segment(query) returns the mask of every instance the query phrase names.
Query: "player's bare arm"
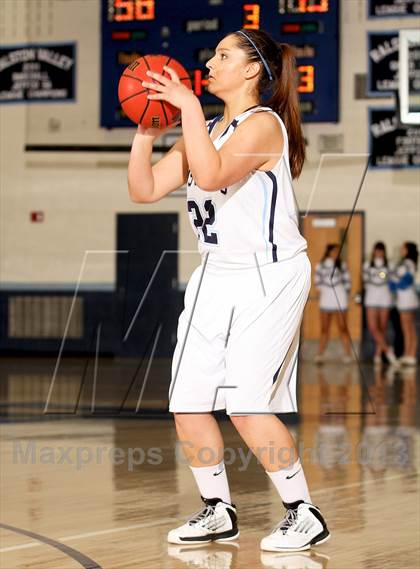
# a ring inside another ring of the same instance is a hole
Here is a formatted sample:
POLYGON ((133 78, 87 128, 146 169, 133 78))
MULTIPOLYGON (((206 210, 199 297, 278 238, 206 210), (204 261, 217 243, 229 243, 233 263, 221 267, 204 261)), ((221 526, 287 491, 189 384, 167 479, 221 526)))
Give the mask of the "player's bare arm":
POLYGON ((132 146, 128 168, 128 187, 131 200, 137 203, 151 203, 156 202, 177 189, 186 183, 188 174, 188 168, 183 137, 179 138, 169 151, 156 163, 151 167, 150 163, 154 140, 155 136, 149 136, 137 132, 132 146))
POLYGON ((204 190, 215 191, 235 183, 254 170, 259 169, 265 165, 277 161, 270 154, 280 155, 283 147, 283 138, 278 121, 267 113, 256 113, 238 126, 234 133, 218 152, 214 146, 207 132, 204 119, 201 119, 198 108, 190 107, 183 112, 183 128, 187 158, 193 178, 198 186, 204 190))

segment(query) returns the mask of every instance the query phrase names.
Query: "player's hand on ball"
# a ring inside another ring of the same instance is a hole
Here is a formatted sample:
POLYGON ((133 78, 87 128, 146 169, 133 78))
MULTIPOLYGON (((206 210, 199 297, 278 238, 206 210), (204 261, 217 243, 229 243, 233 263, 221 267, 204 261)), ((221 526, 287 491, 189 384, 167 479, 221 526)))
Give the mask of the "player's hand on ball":
POLYGON ((155 82, 149 82, 143 81, 142 85, 157 92, 154 94, 148 94, 148 100, 162 100, 168 102, 176 107, 181 109, 190 103, 192 99, 196 97, 194 93, 180 81, 176 72, 168 66, 164 66, 163 69, 170 75, 170 79, 158 73, 147 71, 147 75, 155 82))

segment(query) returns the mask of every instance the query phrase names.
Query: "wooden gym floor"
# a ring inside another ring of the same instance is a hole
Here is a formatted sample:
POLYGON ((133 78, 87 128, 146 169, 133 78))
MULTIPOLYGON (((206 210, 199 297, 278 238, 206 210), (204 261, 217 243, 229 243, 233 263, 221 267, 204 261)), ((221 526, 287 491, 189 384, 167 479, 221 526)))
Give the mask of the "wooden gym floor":
MULTIPOLYGON (((322 509, 332 534, 330 541, 308 552, 285 555, 259 551, 259 541, 282 517, 284 510, 277 495, 256 459, 251 458, 230 421, 221 419, 232 497, 237 506, 241 535, 235 543, 188 547, 167 544, 166 533, 202 507, 190 470, 183 462, 171 417, 152 413, 152 408, 164 407, 164 392, 154 394, 151 407, 143 413, 98 416, 84 412, 81 404, 74 413, 43 413, 55 361, 43 358, 2 359, 0 363, 1 431, 1 467, 0 564, 2 569, 142 568, 147 569, 259 569, 413 569, 419 566, 420 507, 418 478, 419 436, 418 372, 411 370, 396 372, 388 368, 375 370, 372 366, 329 364, 319 367, 303 362, 300 367, 299 390, 299 417, 283 416, 300 448, 313 502, 322 509)), ((72 363, 58 393, 64 403, 74 396, 72 363)), ((110 363, 104 376, 111 391, 126 369, 110 363)))

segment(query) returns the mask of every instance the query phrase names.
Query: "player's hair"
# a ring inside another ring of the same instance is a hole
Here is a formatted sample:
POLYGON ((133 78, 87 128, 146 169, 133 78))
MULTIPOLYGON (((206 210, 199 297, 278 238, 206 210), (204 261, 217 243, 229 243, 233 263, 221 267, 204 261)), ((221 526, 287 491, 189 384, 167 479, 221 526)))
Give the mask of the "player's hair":
MULTIPOLYGON (((340 248, 339 244, 335 243, 328 243, 326 247, 324 253, 324 254, 321 260, 322 263, 329 257, 332 250, 338 248, 336 249, 340 249, 340 248)), ((335 265, 340 271, 341 269, 341 260, 338 256, 335 261, 335 265)))
POLYGON ((385 244, 381 241, 379 241, 374 244, 374 246, 372 250, 370 261, 370 266, 373 267, 374 263, 375 251, 382 251, 384 254, 384 265, 388 267, 388 260, 387 255, 386 248, 385 244))
POLYGON ((248 38, 239 32, 233 32, 238 47, 245 51, 250 61, 259 61, 261 65, 260 77, 257 85, 258 95, 260 99, 267 90, 271 88, 271 96, 265 104, 277 112, 284 122, 288 134, 289 144, 289 160, 292 178, 298 178, 302 170, 305 157, 305 140, 302 132, 300 108, 297 87, 298 78, 294 50, 289 44, 276 42, 269 33, 263 30, 244 29, 240 31, 245 33, 248 38), (271 82, 263 61, 260 56, 264 59, 270 70, 273 79, 271 82))
POLYGON ((404 259, 411 259, 414 263, 417 269, 418 257, 418 249, 416 243, 407 241, 408 242, 404 242, 407 252, 405 256, 404 255, 404 259))

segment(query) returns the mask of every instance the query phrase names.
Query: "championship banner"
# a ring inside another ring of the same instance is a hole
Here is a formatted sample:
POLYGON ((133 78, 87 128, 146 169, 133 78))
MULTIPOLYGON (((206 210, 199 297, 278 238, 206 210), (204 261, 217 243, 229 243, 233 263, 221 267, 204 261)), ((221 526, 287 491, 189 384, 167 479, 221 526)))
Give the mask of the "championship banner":
MULTIPOLYGON (((368 32, 368 78, 367 87, 368 95, 376 97, 381 96, 392 96, 398 91, 399 75, 399 35, 398 31, 368 32)), ((420 56, 420 48, 409 50, 409 79, 412 91, 418 91, 420 84, 420 70, 419 66, 420 56)))
POLYGON ((47 101, 52 102, 75 101, 75 67, 76 47, 74 43, 56 44, 0 46, 0 103, 33 102, 47 101))
POLYGON ((399 121, 398 114, 395 109, 383 108, 369 108, 369 151, 371 155, 371 168, 420 168, 420 127, 413 125, 401 125, 399 121))

